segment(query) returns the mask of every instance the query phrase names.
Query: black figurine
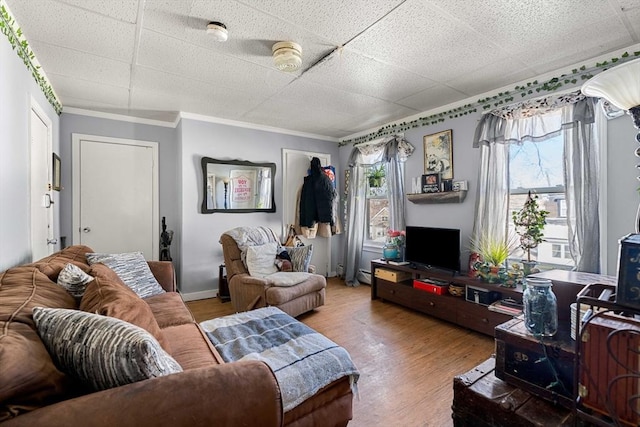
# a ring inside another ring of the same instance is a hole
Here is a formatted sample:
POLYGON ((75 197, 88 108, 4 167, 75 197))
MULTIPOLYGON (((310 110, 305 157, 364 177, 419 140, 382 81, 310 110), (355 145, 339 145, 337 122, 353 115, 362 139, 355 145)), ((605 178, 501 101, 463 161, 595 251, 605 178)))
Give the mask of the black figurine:
POLYGON ((166 228, 165 216, 162 219, 162 228, 160 248, 160 261, 172 261, 170 251, 170 247, 172 240, 174 232, 171 230, 167 231, 166 228))

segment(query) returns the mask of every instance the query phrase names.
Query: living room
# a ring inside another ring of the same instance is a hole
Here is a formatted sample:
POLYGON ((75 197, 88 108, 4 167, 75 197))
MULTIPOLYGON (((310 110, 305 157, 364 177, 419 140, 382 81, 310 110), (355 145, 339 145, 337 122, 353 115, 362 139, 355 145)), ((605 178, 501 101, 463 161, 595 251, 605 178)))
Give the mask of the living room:
MULTIPOLYGON (((283 128, 286 118, 269 127, 263 123, 242 127, 239 122, 186 110, 177 114, 173 120, 127 116, 104 101, 96 101, 93 109, 70 97, 61 96, 62 113, 58 114, 6 37, 1 38, 2 72, 0 80, 4 102, 11 107, 0 111, 0 130, 2 134, 0 191, 4 199, 0 212, 0 270, 32 261, 29 214, 30 210, 29 115, 31 102, 38 103, 52 123, 52 149, 60 156, 62 192, 52 192, 55 238, 66 237, 66 245, 74 244, 74 192, 72 142, 74 134, 157 142, 159 155, 159 218, 165 217, 169 228, 175 232, 170 251, 178 274, 178 286, 185 299, 193 300, 215 296, 219 290, 218 267, 224 260, 219 239, 222 233, 237 226, 263 224, 285 235, 288 225, 283 220, 284 190, 303 181, 284 182, 282 149, 329 155, 337 173, 338 194, 343 194, 345 173, 355 138, 375 134, 379 128, 391 124, 416 150, 405 162, 405 188, 409 193, 412 179, 425 173, 423 137, 452 130, 454 179, 468 182, 469 192, 464 202, 457 204, 406 204, 405 221, 407 225, 461 229, 461 266, 467 262, 469 241, 473 231, 480 166, 480 150, 472 147, 476 126, 484 112, 478 99, 494 96, 517 86, 558 77, 582 66, 590 68, 603 61, 640 50, 637 30, 638 8, 613 1, 630 29, 625 36, 606 43, 597 43, 599 35, 585 35, 584 47, 564 61, 555 56, 548 60, 544 73, 522 77, 518 74, 503 77, 499 64, 493 64, 498 70, 482 91, 444 103, 433 105, 384 121, 374 122, 375 110, 370 111, 371 123, 355 132, 324 135, 310 128, 306 132, 283 128), (275 163, 275 213, 201 214, 203 176, 199 160, 204 156, 222 159, 234 159, 275 163), (477 108, 457 117, 455 112, 446 114, 443 121, 418 121, 417 126, 404 129, 400 123, 451 111, 468 104, 474 104, 477 108)), ((618 239, 634 230, 638 198, 635 159, 635 128, 627 115, 608 120, 606 138, 602 148, 601 187, 601 274, 616 275, 618 260, 618 239)), ((47 56, 61 54, 56 50, 47 50, 43 39, 30 40, 28 25, 36 27, 44 20, 42 12, 33 21, 18 14, 25 6, 13 1, 5 1, 11 10, 38 58, 40 46, 44 72, 58 79, 52 88, 65 94, 66 86, 87 85, 87 79, 62 77, 63 71, 46 68, 47 56)), ((331 245, 328 275, 334 275, 339 264, 343 264, 346 234, 338 234, 323 244, 331 245)), ((537 92, 521 97, 518 90, 511 103, 579 88, 584 81, 578 80, 555 90, 537 92)), ((381 244, 365 246, 357 269, 370 269, 370 261, 381 257, 381 244)), ((65 2, 46 2, 49 7, 75 8, 65 2)), ((229 24, 229 39, 234 37, 234 28, 229 24)), ((160 84, 157 89, 159 100, 163 90, 160 84)), ((338 109, 333 115, 348 114, 338 109)), ((390 2, 399 7, 406 2, 390 2)))

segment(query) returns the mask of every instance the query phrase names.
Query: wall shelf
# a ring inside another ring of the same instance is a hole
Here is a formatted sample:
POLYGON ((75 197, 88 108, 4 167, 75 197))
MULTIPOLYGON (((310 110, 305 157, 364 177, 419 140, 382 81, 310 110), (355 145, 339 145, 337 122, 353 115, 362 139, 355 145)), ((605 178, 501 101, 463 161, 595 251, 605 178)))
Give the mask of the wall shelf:
POLYGON ((465 199, 467 194, 467 190, 461 190, 459 191, 453 191, 433 193, 420 193, 406 194, 408 200, 413 203, 420 204, 452 203, 462 203, 465 199))

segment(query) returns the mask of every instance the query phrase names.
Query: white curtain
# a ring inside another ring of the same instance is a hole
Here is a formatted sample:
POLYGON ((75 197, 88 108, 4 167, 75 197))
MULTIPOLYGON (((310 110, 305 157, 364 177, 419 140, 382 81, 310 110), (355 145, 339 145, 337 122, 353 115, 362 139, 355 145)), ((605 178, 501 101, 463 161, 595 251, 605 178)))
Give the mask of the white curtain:
POLYGON ((564 171, 570 251, 578 271, 600 273, 600 236, 598 186, 594 184, 599 182, 598 136, 595 127, 594 100, 576 92, 527 101, 490 112, 484 115, 477 127, 474 138, 474 147, 481 147, 481 156, 474 235, 485 230, 497 236, 506 236, 509 184, 508 180, 509 144, 527 141, 540 141, 564 133, 564 171))
POLYGON ((349 177, 347 185, 348 192, 346 201, 347 207, 346 236, 344 258, 345 283, 350 286, 359 286, 357 275, 361 259, 361 255, 366 233, 366 210, 366 168, 383 161, 387 182, 387 192, 389 201, 390 223, 391 228, 401 230, 405 228, 405 220, 404 163, 414 150, 413 146, 402 138, 393 136, 380 142, 355 146, 351 153, 348 166, 349 170, 349 177))

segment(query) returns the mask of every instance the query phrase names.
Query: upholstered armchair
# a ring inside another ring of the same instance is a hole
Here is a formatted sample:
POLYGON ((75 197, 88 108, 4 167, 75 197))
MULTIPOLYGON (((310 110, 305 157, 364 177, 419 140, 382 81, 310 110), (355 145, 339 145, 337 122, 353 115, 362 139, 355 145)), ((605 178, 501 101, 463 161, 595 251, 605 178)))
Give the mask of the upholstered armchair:
MULTIPOLYGON (((321 275, 303 272, 279 272, 272 274, 250 274, 251 268, 247 268, 247 255, 251 260, 251 255, 256 253, 260 255, 261 250, 267 251, 266 247, 280 245, 272 230, 261 227, 252 228, 248 227, 242 227, 225 232, 219 240, 222 245, 231 300, 235 310, 239 312, 246 311, 267 306, 275 306, 294 317, 323 305, 325 298, 326 278, 321 275), (245 240, 239 245, 237 241, 237 231, 242 230, 262 230, 263 241, 254 242, 245 240)), ((272 254, 273 260, 275 263, 275 254, 272 254)))

